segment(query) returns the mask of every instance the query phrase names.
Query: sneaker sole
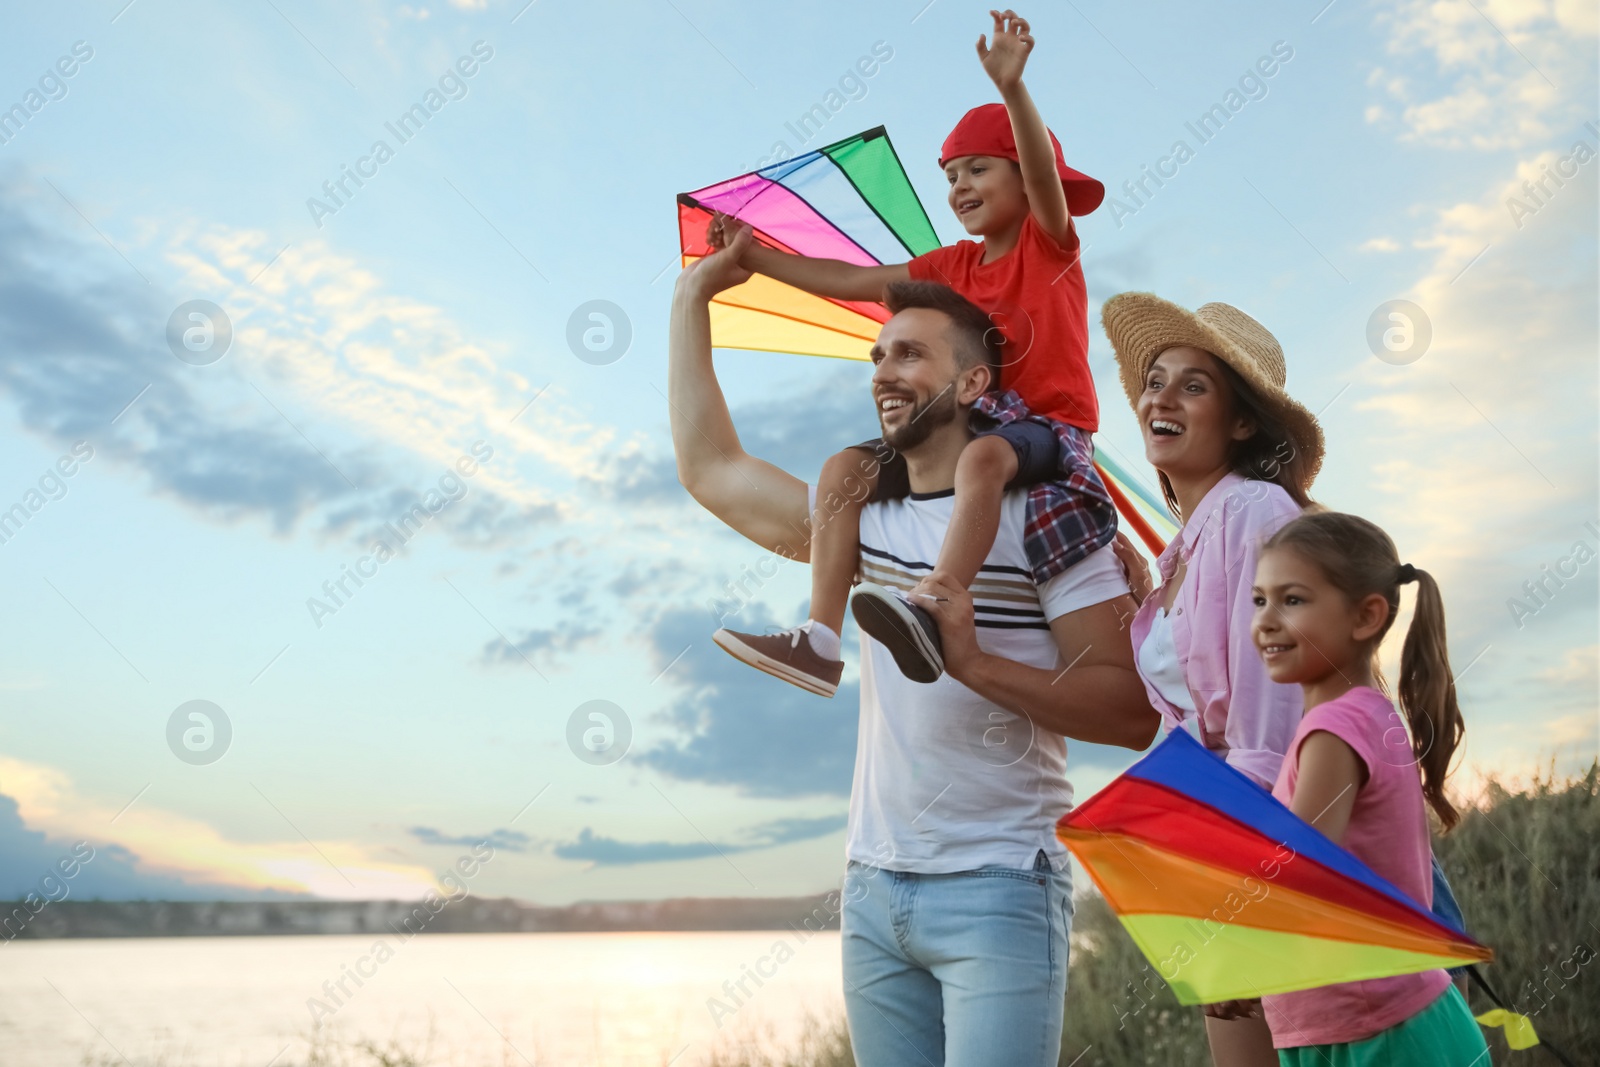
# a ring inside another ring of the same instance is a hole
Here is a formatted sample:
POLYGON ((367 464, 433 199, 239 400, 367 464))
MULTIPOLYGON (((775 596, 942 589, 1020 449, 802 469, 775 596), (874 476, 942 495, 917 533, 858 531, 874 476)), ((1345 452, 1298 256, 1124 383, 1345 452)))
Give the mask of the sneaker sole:
POLYGON ((862 590, 869 583, 861 583, 851 601, 852 614, 863 631, 885 646, 904 675, 910 680, 926 684, 934 682, 944 673, 942 657, 910 610, 891 593, 876 586, 869 590, 862 590))
POLYGON ((831 698, 835 695, 837 687, 806 673, 796 670, 753 649, 722 631, 713 634, 713 642, 739 661, 817 695, 831 698))

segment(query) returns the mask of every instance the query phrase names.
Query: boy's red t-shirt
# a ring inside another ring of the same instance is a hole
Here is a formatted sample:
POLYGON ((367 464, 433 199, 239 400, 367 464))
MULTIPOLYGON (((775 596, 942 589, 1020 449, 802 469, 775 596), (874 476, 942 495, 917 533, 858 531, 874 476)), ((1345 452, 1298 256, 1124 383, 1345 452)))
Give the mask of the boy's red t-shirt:
POLYGON ((1000 388, 1016 390, 1032 411, 1095 433, 1098 428, 1098 403, 1088 360, 1087 296, 1076 225, 1069 222, 1068 243, 1060 244, 1043 231, 1030 213, 1024 220, 1016 247, 992 263, 982 264, 983 243, 967 239, 914 258, 907 267, 914 280, 943 282, 992 315, 1005 336, 1000 388))

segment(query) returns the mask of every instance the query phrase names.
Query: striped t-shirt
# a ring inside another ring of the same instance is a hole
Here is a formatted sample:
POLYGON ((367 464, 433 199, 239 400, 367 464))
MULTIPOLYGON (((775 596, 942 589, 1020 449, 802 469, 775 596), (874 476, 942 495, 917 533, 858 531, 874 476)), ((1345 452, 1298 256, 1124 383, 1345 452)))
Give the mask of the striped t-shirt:
MULTIPOLYGON (((847 858, 892 870, 947 873, 993 865, 1028 869, 1042 848, 1058 871, 1066 865, 1066 852, 1054 835, 1055 822, 1071 807, 1072 789, 1066 777, 1066 740, 988 700, 946 675, 929 685, 903 677, 886 648, 862 634, 860 723, 847 838, 847 858)), ((1006 492, 996 542, 972 586, 978 643, 986 652, 1041 669, 1065 669, 1048 621, 1129 592, 1114 550, 1105 546, 1042 585, 1034 583, 1024 541, 1027 489, 1006 492)), ((952 515, 953 489, 865 505, 859 521, 863 580, 907 591, 932 570, 952 515)))

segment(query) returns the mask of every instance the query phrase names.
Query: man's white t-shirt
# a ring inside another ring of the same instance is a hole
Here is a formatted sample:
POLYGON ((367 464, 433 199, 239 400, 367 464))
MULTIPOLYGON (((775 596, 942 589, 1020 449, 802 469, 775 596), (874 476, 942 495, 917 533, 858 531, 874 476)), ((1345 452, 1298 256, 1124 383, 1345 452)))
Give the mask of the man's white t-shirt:
MULTIPOLYGON (((847 837, 847 858, 886 869, 927 873, 949 873, 991 866, 1031 869, 1041 848, 1057 871, 1066 866, 1066 851, 1054 834, 1055 823, 1071 808, 1073 793, 1066 776, 1066 740, 993 703, 946 675, 929 685, 905 679, 882 644, 861 635, 861 710, 847 837)), ((1128 593, 1128 584, 1109 545, 1041 585, 1035 583, 1024 546, 1027 489, 1013 489, 1004 495, 997 539, 972 587, 979 646, 989 653, 1040 669, 1066 669, 1048 623, 1054 618, 1128 593)), ((864 505, 860 523, 863 580, 907 591, 933 569, 953 512, 953 489, 864 505)), ((810 514, 817 514, 816 486, 810 486, 810 514)))

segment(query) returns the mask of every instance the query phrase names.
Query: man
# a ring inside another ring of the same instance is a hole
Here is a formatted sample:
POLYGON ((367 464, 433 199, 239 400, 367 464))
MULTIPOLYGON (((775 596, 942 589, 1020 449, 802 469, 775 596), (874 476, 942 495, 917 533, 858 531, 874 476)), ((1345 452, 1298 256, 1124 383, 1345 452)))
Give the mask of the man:
MULTIPOLYGON (((1051 540, 1031 533, 1027 489, 1006 493, 999 536, 970 592, 951 582, 937 584, 927 608, 937 621, 946 674, 922 685, 903 676, 885 646, 863 637, 860 728, 850 809, 842 933, 846 1005, 855 1057, 862 1066, 963 1064, 1054 1065, 1059 1055, 1071 914, 1070 867, 1052 828, 1071 805, 1064 738, 1144 749, 1159 724, 1138 677, 1124 621, 1136 609, 1112 547, 1100 547, 1043 584, 1035 582, 1028 553, 1051 540)), ((998 357, 987 315, 945 286, 909 281, 886 288, 891 317, 874 344, 872 385, 884 439, 905 456, 912 494, 907 499, 870 502, 861 513, 862 569, 879 583, 908 591, 930 572, 949 519, 957 458, 973 432, 968 415, 997 375, 998 357)), ((750 277, 737 263, 750 234, 746 230, 681 274, 673 299, 668 396, 679 479, 694 498, 729 526, 772 551, 805 561, 814 487, 742 450, 711 363, 710 298, 750 277)))

